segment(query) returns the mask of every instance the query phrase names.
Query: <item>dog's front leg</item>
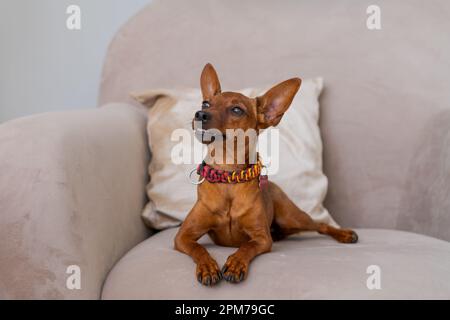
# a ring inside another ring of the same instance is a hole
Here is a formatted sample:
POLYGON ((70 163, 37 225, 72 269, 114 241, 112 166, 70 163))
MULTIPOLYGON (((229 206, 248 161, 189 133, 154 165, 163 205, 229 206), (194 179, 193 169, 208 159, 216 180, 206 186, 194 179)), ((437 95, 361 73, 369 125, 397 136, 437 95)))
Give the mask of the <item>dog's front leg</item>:
POLYGON ((212 258, 208 252, 202 245, 198 244, 197 240, 209 231, 212 225, 211 216, 206 208, 201 203, 197 202, 181 226, 176 236, 174 244, 177 250, 191 256, 197 266, 196 269, 196 276, 198 281, 204 285, 214 285, 222 279, 222 275, 216 261, 212 258))
POLYGON ((261 226, 246 232, 250 236, 250 240, 242 244, 236 252, 230 256, 228 258, 222 269, 222 274, 225 280, 235 283, 241 282, 242 280, 246 279, 248 273, 249 265, 252 259, 258 255, 270 251, 272 246, 272 241, 269 229, 265 226, 261 226))

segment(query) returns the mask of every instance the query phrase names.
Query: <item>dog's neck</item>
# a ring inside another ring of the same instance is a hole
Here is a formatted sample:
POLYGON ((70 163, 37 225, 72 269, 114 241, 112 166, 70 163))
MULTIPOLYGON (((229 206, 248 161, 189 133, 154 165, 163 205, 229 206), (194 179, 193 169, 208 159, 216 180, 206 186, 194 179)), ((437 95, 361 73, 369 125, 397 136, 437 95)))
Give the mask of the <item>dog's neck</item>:
POLYGON ((244 159, 239 159, 237 150, 238 148, 236 141, 229 149, 226 143, 223 144, 222 150, 222 154, 220 155, 216 153, 216 149, 213 143, 208 146, 208 150, 206 158, 204 159, 205 163, 216 169, 228 171, 236 171, 244 169, 251 165, 257 163, 258 157, 255 146, 254 145, 250 151, 249 143, 246 140, 245 147, 245 151, 243 156, 240 157, 244 159))

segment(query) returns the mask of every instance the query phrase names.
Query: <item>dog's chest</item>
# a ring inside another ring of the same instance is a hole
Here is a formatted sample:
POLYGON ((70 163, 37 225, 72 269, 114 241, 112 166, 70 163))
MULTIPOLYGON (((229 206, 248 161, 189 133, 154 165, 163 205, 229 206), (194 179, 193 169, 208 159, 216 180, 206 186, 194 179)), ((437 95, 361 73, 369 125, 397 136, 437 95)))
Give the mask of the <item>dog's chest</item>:
POLYGON ((210 190, 207 192, 208 201, 202 197, 202 202, 206 205, 211 213, 211 218, 214 219, 214 228, 208 233, 215 243, 224 246, 238 246, 244 242, 249 240, 248 236, 244 229, 244 223, 243 219, 255 213, 255 202, 258 202, 258 194, 244 189, 233 185, 233 189, 218 186, 214 191, 210 190))
POLYGON ((214 226, 209 232, 210 237, 216 244, 224 246, 231 246, 238 247, 244 242, 250 240, 244 229, 242 223, 241 218, 245 213, 241 211, 237 210, 233 210, 231 205, 229 209, 220 213, 216 213, 216 217, 214 226))
POLYGON ((223 220, 227 222, 231 219, 232 220, 237 219, 253 208, 258 195, 254 192, 248 190, 239 185, 223 185, 217 184, 212 188, 207 189, 207 192, 202 192, 201 200, 211 213, 213 214, 214 218, 220 221, 223 220))

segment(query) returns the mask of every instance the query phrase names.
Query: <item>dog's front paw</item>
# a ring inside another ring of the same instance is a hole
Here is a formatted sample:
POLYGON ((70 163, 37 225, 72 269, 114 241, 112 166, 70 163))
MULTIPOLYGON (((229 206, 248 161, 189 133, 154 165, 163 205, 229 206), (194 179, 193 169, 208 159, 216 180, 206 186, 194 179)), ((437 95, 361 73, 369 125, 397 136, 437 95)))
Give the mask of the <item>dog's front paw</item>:
POLYGON ((216 261, 211 258, 205 261, 200 262, 197 264, 196 273, 197 280, 202 284, 207 286, 211 286, 217 284, 222 278, 222 274, 216 262, 216 261))
POLYGON ((249 263, 240 258, 235 256, 236 255, 232 255, 228 257, 228 258, 225 264, 222 269, 222 273, 225 280, 234 283, 238 283, 244 280, 247 276, 249 263))
POLYGON ((356 232, 352 230, 348 229, 342 229, 341 232, 337 238, 336 238, 339 242, 344 243, 354 243, 358 242, 358 236, 356 232))

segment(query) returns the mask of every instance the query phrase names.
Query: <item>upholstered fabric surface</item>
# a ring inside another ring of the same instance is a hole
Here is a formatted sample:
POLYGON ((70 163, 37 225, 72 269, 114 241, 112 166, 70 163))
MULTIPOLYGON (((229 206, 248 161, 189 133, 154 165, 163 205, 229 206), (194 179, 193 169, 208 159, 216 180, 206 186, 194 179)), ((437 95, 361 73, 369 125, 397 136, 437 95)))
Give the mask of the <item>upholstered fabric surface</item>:
MULTIPOLYGON (((450 268, 450 243, 425 236, 401 231, 376 229, 357 229, 360 241, 356 244, 340 244, 330 238, 313 233, 296 236, 274 243, 272 252, 257 257, 250 266, 248 278, 241 284, 231 284, 223 280, 216 287, 206 287, 197 282, 195 275, 195 265, 191 258, 173 249, 173 240, 177 229, 168 229, 153 236, 130 251, 114 268, 106 281, 102 295, 102 299, 348 299, 450 299, 450 283, 447 278, 450 268), (368 290, 367 279, 374 274, 371 268, 367 274, 368 266, 379 266, 380 289, 368 290)), ((223 265, 227 257, 237 249, 216 246, 205 236, 200 240, 207 248, 219 265, 223 265)))
POLYGON ((412 230, 450 240, 450 187, 449 162, 450 128, 449 122, 450 104, 450 44, 447 31, 450 27, 450 2, 443 0, 428 1, 426 5, 420 0, 400 1, 380 0, 375 3, 381 8, 381 30, 368 30, 366 8, 374 3, 368 0, 315 1, 303 0, 282 1, 254 0, 196 0, 190 1, 156 0, 121 28, 110 47, 104 68, 99 102, 131 101, 127 93, 151 88, 198 87, 198 75, 205 63, 211 61, 220 72, 221 81, 230 89, 259 86, 279 81, 296 74, 303 78, 313 77, 319 74, 327 80, 321 102, 321 128, 324 144, 324 170, 329 179, 329 190, 325 205, 341 225, 412 230))
POLYGON ((0 299, 55 299, 70 298, 95 299, 100 297, 101 288, 108 272, 117 260, 136 244, 145 239, 149 234, 140 218, 141 209, 145 202, 146 168, 148 161, 147 141, 145 133, 146 116, 136 109, 122 104, 114 104, 101 109, 45 114, 27 117, 5 123, 0 126, 0 299), (81 289, 69 290, 66 286, 66 281, 73 272, 66 274, 67 268, 72 265, 79 265, 81 273, 81 289))
MULTIPOLYGON (((173 250, 174 229, 161 232, 134 247, 149 235, 139 216, 146 201, 145 192, 149 154, 145 132, 147 118, 128 93, 153 88, 198 87, 198 74, 206 62, 212 62, 220 72, 221 80, 231 89, 262 86, 289 78, 294 74, 306 79, 321 74, 327 81, 321 100, 321 131, 324 143, 324 170, 329 179, 329 190, 325 204, 340 225, 410 230, 450 240, 450 69, 448 31, 450 27, 450 2, 442 0, 377 1, 381 9, 382 30, 366 29, 366 9, 373 1, 245 0, 155 0, 120 30, 111 44, 104 66, 99 102, 101 109, 37 115, 0 124, 0 298, 119 298, 376 298, 450 298, 448 275, 450 268, 449 243, 421 235, 391 230, 359 229, 360 243, 345 246, 323 236, 307 235, 276 243, 271 253, 255 258, 247 281, 236 286, 223 282, 215 288, 202 288, 195 280, 193 263, 189 257, 173 250), (381 269, 381 290, 367 290, 368 265, 378 265, 381 269), (70 264, 81 267, 81 290, 69 290, 66 286, 70 264), (102 286, 111 268, 103 291, 102 286)), ((221 264, 234 249, 207 244, 208 248, 221 264)))
MULTIPOLYGON (((197 187, 191 184, 188 177, 190 173, 203 159, 206 149, 194 136, 192 125, 193 116, 200 108, 202 97, 200 89, 166 90, 150 90, 137 96, 137 100, 149 107, 147 128, 150 149, 153 155, 149 168, 150 183, 146 186, 149 201, 143 212, 143 218, 150 227, 160 229, 179 225, 185 218, 195 204, 197 197, 197 187)), ((309 214, 314 220, 336 226, 336 224, 322 203, 327 191, 327 179, 322 170, 322 142, 318 125, 319 115, 319 106, 318 99, 323 86, 323 78, 303 79, 300 89, 289 108, 276 128, 269 128, 260 134, 258 142, 259 155, 267 168, 269 179, 281 187, 297 206, 309 214)), ((273 84, 265 88, 251 88, 238 91, 252 98, 263 95, 273 84)))

